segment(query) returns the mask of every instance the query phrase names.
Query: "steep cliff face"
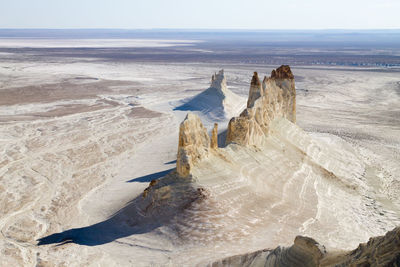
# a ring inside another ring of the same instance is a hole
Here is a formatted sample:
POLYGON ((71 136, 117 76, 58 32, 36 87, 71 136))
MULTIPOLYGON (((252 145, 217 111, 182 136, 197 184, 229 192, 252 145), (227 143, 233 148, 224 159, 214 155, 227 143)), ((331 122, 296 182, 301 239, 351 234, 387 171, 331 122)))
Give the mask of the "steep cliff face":
POLYGON ((210 139, 206 129, 203 125, 199 117, 189 112, 186 117, 180 126, 179 134, 179 138, 177 160, 177 170, 178 174, 182 177, 187 177, 190 173, 191 169, 195 163, 205 157, 210 148, 210 139))
MULTIPOLYGON (((264 144, 265 139, 269 132, 271 122, 276 119, 282 117, 287 119, 292 122, 296 122, 296 111, 295 107, 296 103, 296 96, 294 78, 289 66, 284 65, 272 71, 271 77, 265 78, 261 84, 257 72, 254 72, 250 86, 247 107, 238 117, 234 117, 230 120, 227 131, 226 144, 233 143, 244 145, 260 146, 264 144)), ((178 150, 177 169, 178 174, 183 177, 188 176, 193 165, 206 155, 209 148, 217 148, 217 128, 213 129, 211 142, 209 139, 206 130, 197 116, 190 113, 182 123, 180 127, 179 146, 178 150)), ((220 94, 226 95, 230 93, 226 86, 226 82, 224 72, 220 71, 219 73, 212 76, 211 85, 204 93, 214 89, 220 94)), ((201 102, 196 96, 192 101, 201 102)))
POLYGON ((274 119, 281 117, 285 118, 294 123, 296 122, 296 95, 294 77, 289 66, 282 65, 279 69, 273 70, 269 78, 265 77, 261 85, 257 72, 254 73, 250 87, 247 108, 241 113, 239 117, 235 117, 229 122, 226 143, 236 143, 242 145, 251 145, 258 146, 262 145, 269 132, 270 124, 274 119))
MULTIPOLYGON (((288 66, 281 66, 261 83, 255 73, 250 87, 248 106, 241 114, 230 121, 227 131, 226 147, 218 148, 218 125, 214 125, 210 138, 207 130, 196 115, 189 113, 180 126, 176 173, 172 172, 165 177, 152 182, 135 204, 146 222, 163 219, 180 239, 198 244, 205 248, 210 247, 198 262, 220 266, 356 266, 391 266, 399 261, 399 229, 383 237, 371 239, 369 243, 360 245, 358 249, 347 253, 330 253, 313 239, 297 235, 310 235, 329 248, 350 250, 355 247, 367 237, 379 235, 397 225, 398 220, 381 214, 392 212, 389 206, 382 207, 376 200, 375 189, 365 182, 366 164, 345 141, 332 137, 332 143, 313 138, 296 125, 296 97, 293 75, 288 66), (289 245, 296 236, 293 246, 254 251, 264 247, 274 248, 279 244, 289 245), (244 249, 254 252, 214 261, 219 258, 242 253, 244 249), (253 236, 266 236, 262 243, 254 244, 253 236)), ((212 83, 222 84, 214 74, 212 83)))
POLYGON ((259 98, 263 96, 264 94, 263 90, 262 85, 259 79, 258 74, 257 72, 254 72, 254 74, 252 78, 250 86, 248 99, 247 104, 247 108, 250 108, 254 106, 254 102, 259 98))
POLYGON ((218 124, 216 123, 215 122, 214 127, 212 131, 211 140, 211 148, 215 149, 218 148, 218 124))

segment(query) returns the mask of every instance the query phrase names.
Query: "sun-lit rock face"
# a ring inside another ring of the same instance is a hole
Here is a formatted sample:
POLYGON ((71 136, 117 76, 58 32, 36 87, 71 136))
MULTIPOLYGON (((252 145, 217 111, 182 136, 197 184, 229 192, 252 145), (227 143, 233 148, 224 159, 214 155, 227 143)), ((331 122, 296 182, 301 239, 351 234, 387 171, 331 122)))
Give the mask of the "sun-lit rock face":
POLYGON ((247 108, 237 117, 232 118, 229 123, 228 128, 226 143, 236 143, 242 145, 251 145, 258 146, 262 145, 265 138, 269 132, 269 124, 275 119, 281 117, 285 118, 294 123, 296 122, 296 95, 294 77, 289 66, 284 65, 273 71, 270 78, 265 77, 261 85, 257 72, 254 73, 250 87, 247 108))
POLYGON ((262 85, 259 79, 258 74, 257 72, 254 72, 251 83, 249 91, 249 94, 247 104, 247 108, 252 107, 254 106, 254 102, 263 95, 263 90, 262 85))
POLYGON ((180 125, 179 136, 178 152, 177 157, 177 171, 179 176, 183 177, 187 177, 190 173, 191 167, 198 161, 206 156, 208 151, 210 148, 210 139, 206 129, 203 125, 200 119, 197 115, 190 113, 189 112, 184 120, 180 125))
POLYGON ((211 148, 215 149, 218 148, 218 124, 216 123, 214 123, 214 127, 212 131, 211 140, 211 148))
MULTIPOLYGON (((251 82, 248 100, 247 107, 238 117, 234 117, 230 120, 227 131, 226 144, 235 143, 242 145, 248 145, 259 146, 263 145, 265 138, 268 134, 270 129, 270 123, 274 120, 281 117, 285 118, 292 122, 296 122, 296 111, 295 107, 296 103, 296 96, 294 78, 289 66, 284 65, 273 71, 268 79, 266 76, 261 84, 257 72, 254 72, 251 82)), ((210 139, 205 129, 198 116, 189 113, 180 126, 179 142, 177 162, 177 172, 182 177, 187 177, 190 173, 192 166, 202 158, 206 157, 209 148, 218 148, 218 134, 216 124, 212 132, 212 138, 210 139)), ((223 70, 212 76, 210 89, 216 89, 220 92, 227 92, 226 81, 223 70)))
POLYGON ((224 70, 221 70, 217 73, 216 73, 213 75, 212 76, 210 88, 215 88, 220 90, 223 92, 225 92, 227 90, 227 86, 226 79, 224 74, 224 70))
POLYGON ((347 253, 343 256, 332 257, 328 257, 322 262, 322 266, 392 266, 400 266, 400 226, 391 231, 387 232, 385 236, 382 236, 370 238, 368 242, 360 244, 357 249, 354 250, 347 253))
POLYGON ((400 227, 394 228, 394 230, 387 232, 385 236, 373 237, 366 243, 359 244, 358 248, 352 251, 331 253, 325 249, 325 247, 309 237, 297 236, 294 241, 294 245, 287 247, 278 247, 272 250, 267 249, 230 257, 209 264, 214 267, 233 266, 274 266, 278 267, 291 266, 305 267, 352 266, 399 266, 400 260, 400 227))
POLYGON ((247 266, 251 267, 260 266, 265 266, 284 267, 288 266, 307 267, 313 267, 320 266, 320 262, 326 254, 326 249, 312 238, 301 236, 296 236, 293 246, 287 247, 278 247, 272 250, 268 249, 253 252, 241 255, 232 256, 209 264, 214 267, 235 266, 247 266))

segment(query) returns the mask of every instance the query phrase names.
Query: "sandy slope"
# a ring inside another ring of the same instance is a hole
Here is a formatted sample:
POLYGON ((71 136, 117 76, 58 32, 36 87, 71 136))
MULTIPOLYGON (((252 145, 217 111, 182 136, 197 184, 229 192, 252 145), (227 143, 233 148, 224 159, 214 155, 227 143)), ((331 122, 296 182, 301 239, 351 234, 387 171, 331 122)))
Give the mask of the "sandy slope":
MULTIPOLYGON (((80 265, 105 266, 131 265, 138 266, 205 263, 213 257, 229 256, 271 246, 290 244, 297 233, 311 235, 331 248, 352 248, 372 235, 382 234, 400 220, 397 200, 399 195, 399 124, 397 119, 399 110, 398 73, 327 70, 294 69, 298 91, 298 124, 309 132, 319 145, 311 144, 301 131, 285 131, 286 124, 276 126, 276 135, 272 136, 267 154, 249 149, 234 157, 235 147, 228 148, 226 153, 233 163, 227 168, 206 161, 199 176, 209 177, 201 182, 207 185, 212 195, 220 197, 210 204, 220 206, 219 215, 210 210, 201 210, 198 215, 215 223, 202 224, 193 216, 187 216, 187 223, 178 224, 179 231, 165 226, 138 232, 112 227, 123 223, 121 217, 114 215, 138 196, 150 180, 162 176, 165 170, 173 168, 177 144, 178 125, 185 115, 185 111, 173 111, 176 100, 194 96, 207 88, 210 74, 223 67, 228 76, 229 89, 240 95, 247 96, 250 75, 255 69, 262 73, 271 69, 256 66, 176 65, 162 65, 89 62, 35 63, 2 62, 0 70, 1 96, 11 96, 7 90, 40 84, 45 85, 39 92, 51 92, 54 87, 48 84, 61 84, 63 89, 55 92, 50 100, 30 103, 25 96, 22 102, 0 108, 0 148, 2 156, 0 160, 1 234, 1 262, 13 266, 23 265, 76 266, 80 265), (36 239, 75 228, 83 228, 88 242, 104 232, 103 242, 87 244, 66 243, 60 246, 53 244, 37 246, 36 239), (79 86, 71 85, 71 79, 82 76, 100 79, 91 81, 73 80, 79 86), (297 137, 300 143, 280 142, 276 140, 296 140, 289 133, 297 137), (324 169, 334 171, 335 177, 329 178, 324 169), (92 92, 81 97, 82 86, 92 92), (272 173, 268 183, 264 185, 265 173, 272 173), (336 150, 326 150, 325 142, 336 150), (309 156, 304 160, 300 148, 309 156), (255 200, 266 205, 253 205, 255 200), (337 160, 329 160, 332 153, 337 160), (242 187, 254 189, 241 191, 242 187), (287 162, 284 166, 275 162, 287 162)), ((211 125, 207 117, 202 117, 209 130, 211 125)))

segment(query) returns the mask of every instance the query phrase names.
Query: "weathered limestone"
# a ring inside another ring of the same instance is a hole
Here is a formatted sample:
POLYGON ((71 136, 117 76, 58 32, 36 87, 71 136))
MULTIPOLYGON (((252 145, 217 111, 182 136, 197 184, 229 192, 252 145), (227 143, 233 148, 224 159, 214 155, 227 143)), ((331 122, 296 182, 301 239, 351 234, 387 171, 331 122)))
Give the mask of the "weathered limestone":
POLYGON ((283 117, 295 123, 296 121, 296 95, 294 77, 289 66, 284 65, 273 71, 270 78, 264 78, 262 85, 260 83, 257 72, 253 76, 249 92, 249 96, 247 108, 237 117, 232 118, 229 123, 226 144, 235 143, 243 145, 251 145, 258 146, 262 145, 263 141, 268 134, 270 122, 279 117, 283 117))
POLYGON ((220 90, 223 92, 225 92, 227 89, 226 79, 224 74, 224 70, 223 69, 213 75, 212 76, 210 88, 215 88, 220 90))
POLYGON ((177 159, 177 171, 180 177, 187 177, 190 173, 192 166, 198 161, 207 155, 207 153, 210 148, 210 139, 206 129, 203 125, 200 119, 197 115, 190 113, 189 112, 184 120, 180 125, 179 136, 178 152, 177 159))
POLYGON ((218 124, 216 123, 214 123, 214 127, 212 131, 211 142, 211 148, 214 149, 218 148, 218 124))
POLYGON ((377 266, 400 266, 400 226, 391 231, 387 232, 385 236, 382 236, 370 238, 368 242, 360 244, 358 248, 343 255, 327 257, 323 260, 321 266, 377 266))
POLYGON ((241 255, 232 256, 215 262, 209 265, 214 267, 221 266, 272 266, 281 267, 288 266, 311 267, 346 266, 369 266, 373 267, 386 266, 400 266, 400 226, 389 232, 384 236, 374 237, 367 242, 360 244, 357 249, 347 252, 337 253, 330 253, 326 251, 325 247, 309 237, 297 236, 292 246, 287 248, 283 247, 278 247, 272 250, 265 249, 241 255))
MULTIPOLYGON (((295 100, 296 96, 294 78, 289 66, 284 65, 272 71, 271 77, 265 78, 261 84, 257 72, 254 72, 250 87, 247 108, 241 113, 239 117, 234 117, 230 120, 227 131, 226 143, 236 143, 242 145, 251 145, 258 146, 262 145, 269 132, 270 123, 276 118, 283 117, 293 122, 296 122, 296 117, 295 100)), ((214 149, 218 148, 218 127, 215 123, 212 133, 211 141, 208 135, 198 116, 189 113, 180 126, 179 142, 177 164, 177 172, 182 177, 188 177, 194 164, 207 155, 210 148, 214 149)), ((212 76, 210 89, 216 89, 220 92, 227 92, 226 81, 223 70, 212 76)))
POLYGON ((257 73, 258 72, 254 72, 251 83, 249 93, 247 104, 248 109, 249 108, 254 106, 254 102, 263 95, 263 89, 257 73))

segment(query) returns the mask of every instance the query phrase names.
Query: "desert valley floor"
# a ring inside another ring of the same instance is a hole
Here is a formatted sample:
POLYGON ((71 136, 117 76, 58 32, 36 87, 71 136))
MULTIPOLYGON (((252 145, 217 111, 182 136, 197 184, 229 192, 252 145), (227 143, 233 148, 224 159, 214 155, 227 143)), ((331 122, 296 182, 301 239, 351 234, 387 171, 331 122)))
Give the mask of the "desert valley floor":
MULTIPOLYGON (((0 209, 0 262, 6 266, 152 266, 166 265, 179 266, 205 264, 221 258, 266 248, 291 245, 296 235, 311 236, 332 250, 353 249, 373 236, 382 235, 400 224, 400 71, 396 68, 292 65, 297 93, 297 125, 318 142, 336 147, 335 153, 339 156, 343 149, 342 163, 356 172, 360 169, 366 194, 360 198, 346 199, 328 190, 335 202, 320 205, 337 205, 336 216, 341 217, 340 208, 354 206, 354 216, 323 223, 327 236, 310 226, 319 214, 304 214, 307 224, 287 232, 285 227, 293 222, 284 218, 292 212, 291 194, 297 194, 298 201, 309 203, 316 200, 307 198, 307 189, 316 186, 311 180, 280 180, 278 176, 271 185, 281 189, 282 195, 278 210, 282 215, 281 227, 275 222, 272 228, 267 228, 269 216, 261 214, 262 206, 247 207, 248 213, 236 208, 237 203, 227 197, 221 210, 239 221, 217 220, 225 230, 217 238, 182 224, 179 232, 167 227, 126 231, 120 231, 115 215, 140 195, 151 180, 161 178, 175 168, 179 127, 190 108, 179 109, 183 99, 196 95, 209 87, 212 74, 224 68, 228 89, 240 96, 233 105, 232 116, 237 116, 245 106, 252 74, 255 70, 262 76, 270 74, 277 65, 220 62, 202 63, 180 62, 163 63, 66 57, 40 58, 26 54, 22 56, 2 51, 0 55, 0 209), (80 229, 81 239, 36 245, 38 240, 54 233, 61 233, 73 229, 80 229), (279 233, 279 237, 269 238, 269 232, 279 233), (305 189, 297 192, 294 187, 305 189)), ((214 116, 204 111, 195 111, 209 131, 218 121, 220 134, 226 130, 229 118, 214 116)), ((249 162, 243 171, 261 173, 249 162)))

